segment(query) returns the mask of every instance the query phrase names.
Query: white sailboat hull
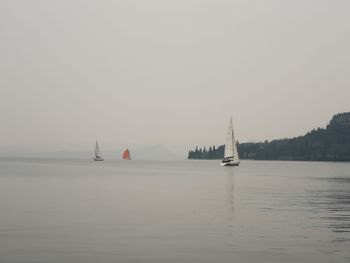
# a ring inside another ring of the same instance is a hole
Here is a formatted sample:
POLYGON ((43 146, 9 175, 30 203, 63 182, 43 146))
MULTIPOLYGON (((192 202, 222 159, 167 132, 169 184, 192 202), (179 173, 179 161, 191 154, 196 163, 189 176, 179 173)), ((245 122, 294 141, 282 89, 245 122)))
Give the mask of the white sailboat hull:
POLYGON ((222 166, 238 166, 240 162, 239 160, 236 160, 232 157, 227 157, 229 158, 224 158, 221 163, 222 166))
POLYGON ((92 159, 95 161, 104 161, 104 159, 99 157, 96 157, 92 159))
POLYGON ((239 160, 238 162, 236 161, 231 161, 229 162, 223 163, 223 162, 219 165, 223 166, 239 166, 239 160))

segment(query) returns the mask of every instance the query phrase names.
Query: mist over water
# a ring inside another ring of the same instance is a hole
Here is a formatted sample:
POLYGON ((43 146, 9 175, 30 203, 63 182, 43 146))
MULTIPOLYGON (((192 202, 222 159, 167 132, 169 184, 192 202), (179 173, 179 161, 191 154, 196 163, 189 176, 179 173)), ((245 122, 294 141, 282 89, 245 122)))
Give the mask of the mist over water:
POLYGON ((73 160, 0 160, 0 262, 333 262, 350 262, 350 165, 345 163, 323 163, 242 161, 239 167, 220 167, 218 161, 106 161, 101 163, 73 160))

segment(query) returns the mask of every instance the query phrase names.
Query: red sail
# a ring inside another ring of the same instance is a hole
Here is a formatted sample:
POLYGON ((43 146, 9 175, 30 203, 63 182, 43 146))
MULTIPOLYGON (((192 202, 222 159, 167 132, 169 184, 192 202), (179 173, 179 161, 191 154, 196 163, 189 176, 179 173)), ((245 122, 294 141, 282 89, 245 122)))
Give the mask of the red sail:
POLYGON ((130 154, 129 149, 126 149, 123 153, 122 159, 123 158, 125 160, 130 160, 131 158, 130 159, 130 154))

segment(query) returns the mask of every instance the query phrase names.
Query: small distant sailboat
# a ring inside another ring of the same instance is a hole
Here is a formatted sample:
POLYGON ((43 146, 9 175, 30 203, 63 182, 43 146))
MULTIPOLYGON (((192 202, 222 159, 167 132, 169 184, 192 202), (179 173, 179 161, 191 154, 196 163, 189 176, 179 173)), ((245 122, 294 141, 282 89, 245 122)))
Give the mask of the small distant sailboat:
POLYGON ((130 152, 129 149, 126 149, 123 153, 122 157, 124 161, 125 160, 131 160, 130 152))
POLYGON ((240 162, 235 139, 234 135, 233 128, 232 118, 231 117, 229 124, 226 137, 225 149, 224 158, 221 163, 221 165, 226 166, 238 166, 240 162))
POLYGON ((95 155, 93 159, 95 161, 104 161, 103 157, 102 159, 101 157, 99 148, 97 140, 96 141, 94 155, 95 155))

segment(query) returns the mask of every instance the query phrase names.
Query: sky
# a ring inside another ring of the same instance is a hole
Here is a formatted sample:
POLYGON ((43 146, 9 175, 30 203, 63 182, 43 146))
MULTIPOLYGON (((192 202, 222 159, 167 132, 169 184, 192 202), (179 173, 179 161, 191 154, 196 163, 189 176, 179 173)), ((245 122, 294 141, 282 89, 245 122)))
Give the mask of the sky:
POLYGON ((0 148, 14 147, 41 151, 64 150, 91 150, 97 138, 102 149, 145 147, 157 144, 165 146, 179 156, 186 156, 189 149, 198 146, 223 145, 229 118, 233 118, 236 137, 241 142, 260 141, 297 136, 319 126, 324 127, 335 113, 350 111, 350 2, 345 0, 263 0, 188 0, 68 1, 0 0, 0 148))

